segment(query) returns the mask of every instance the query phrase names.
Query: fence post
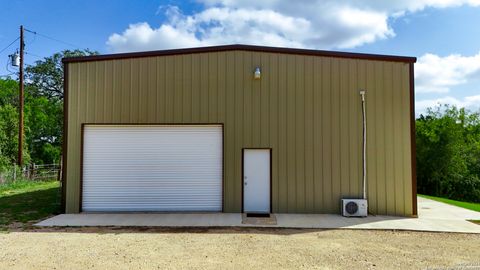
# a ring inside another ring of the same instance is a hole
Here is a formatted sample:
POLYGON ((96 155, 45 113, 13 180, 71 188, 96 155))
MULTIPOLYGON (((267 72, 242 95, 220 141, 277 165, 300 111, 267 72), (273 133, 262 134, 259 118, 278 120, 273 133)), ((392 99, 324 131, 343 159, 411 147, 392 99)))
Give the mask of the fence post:
POLYGON ((35 171, 35 163, 32 163, 31 166, 30 175, 29 175, 31 180, 34 180, 35 176, 34 177, 35 171))
POLYGON ((14 164, 13 173, 13 180, 16 181, 16 164, 14 164))
POLYGON ((57 177, 57 181, 61 181, 62 177, 61 173, 62 175, 63 159, 61 155, 59 162, 57 177))

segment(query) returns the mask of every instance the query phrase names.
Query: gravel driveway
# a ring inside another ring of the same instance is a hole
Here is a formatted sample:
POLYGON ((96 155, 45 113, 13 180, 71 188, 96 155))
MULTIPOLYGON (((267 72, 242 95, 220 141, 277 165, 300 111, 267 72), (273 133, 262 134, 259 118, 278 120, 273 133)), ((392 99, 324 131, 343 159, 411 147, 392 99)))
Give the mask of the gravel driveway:
POLYGON ((480 267, 480 235, 447 233, 434 233, 391 231, 345 230, 232 229, 172 230, 166 229, 118 228, 68 228, 0 233, 0 269, 188 269, 423 269, 427 268, 444 269, 448 266, 473 265, 480 267))

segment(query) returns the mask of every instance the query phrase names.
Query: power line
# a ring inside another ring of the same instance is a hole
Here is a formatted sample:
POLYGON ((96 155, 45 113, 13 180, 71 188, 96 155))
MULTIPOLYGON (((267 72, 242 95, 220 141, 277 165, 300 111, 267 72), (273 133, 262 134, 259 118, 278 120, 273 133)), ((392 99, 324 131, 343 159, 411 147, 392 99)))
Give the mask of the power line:
POLYGON ((1 54, 3 52, 8 48, 19 39, 21 38, 19 37, 18 37, 14 40, 8 45, 0 51, 1 54))
POLYGON ((44 57, 39 55, 33 54, 29 52, 25 52, 25 54, 29 55, 42 59, 46 58, 44 57))
POLYGON ((32 39, 28 41, 24 42, 27 44, 31 44, 35 42, 36 40, 37 35, 34 34, 32 39))
MULTIPOLYGON (((34 54, 33 54, 29 52, 25 51, 25 54, 28 55, 35 57, 42 60, 47 58, 47 57, 34 54)), ((63 66, 61 65, 59 65, 56 63, 53 64, 58 68, 63 68, 63 66)), ((30 65, 32 64, 27 64, 30 65)))
POLYGON ((24 30, 33 34, 38 35, 47 39, 49 39, 57 42, 62 43, 64 44, 75 48, 80 49, 80 47, 71 43, 60 40, 43 34, 39 33, 38 32, 27 29, 24 30))

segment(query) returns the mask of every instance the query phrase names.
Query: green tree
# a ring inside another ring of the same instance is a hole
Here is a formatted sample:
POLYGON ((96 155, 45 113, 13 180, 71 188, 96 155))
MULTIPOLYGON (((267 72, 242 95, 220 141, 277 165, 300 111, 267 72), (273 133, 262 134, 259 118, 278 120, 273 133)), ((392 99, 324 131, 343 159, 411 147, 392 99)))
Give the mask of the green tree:
POLYGON ((2 107, 8 104, 13 105, 19 104, 18 103, 18 82, 10 78, 5 78, 7 79, 0 79, 0 107, 2 107))
POLYGON ((4 171, 5 168, 11 164, 16 161, 17 156, 18 138, 18 111, 15 107, 10 104, 5 104, 7 105, 0 106, 0 172, 4 171))
POLYGON ((38 164, 42 164, 58 162, 60 158, 61 140, 62 134, 63 102, 57 98, 51 99, 41 96, 35 98, 30 95, 26 95, 26 100, 28 104, 25 108, 25 127, 26 143, 33 162, 38 164))
POLYGON ((99 53, 88 50, 66 50, 45 58, 36 62, 32 65, 26 67, 26 76, 28 83, 26 93, 26 123, 26 127, 25 131, 30 154, 34 163, 50 163, 59 162, 62 142, 63 120, 63 77, 64 73, 63 69, 62 58, 93 55, 99 53))
POLYGON ((416 122, 417 164, 417 174, 418 192, 426 194, 448 197, 454 199, 472 201, 480 201, 480 142, 480 113, 471 113, 453 106, 444 105, 433 109, 428 109, 426 114, 419 117, 416 122))
POLYGON ((49 100, 58 98, 63 100, 63 67, 62 58, 69 57, 85 56, 98 54, 98 52, 87 50, 65 50, 55 54, 42 60, 36 61, 34 65, 27 66, 25 70, 28 83, 31 86, 36 90, 35 94, 47 97, 49 100))
MULTIPOLYGON (((18 142, 18 82, 10 78, 0 79, 0 172, 4 171, 9 166, 17 160, 18 142)), ((28 161, 29 157, 28 151, 24 151, 24 159, 28 161)))
MULTIPOLYGON (((26 67, 25 72, 26 81, 25 90, 25 126, 24 160, 27 165, 30 160, 36 163, 49 163, 58 162, 60 158, 63 126, 63 65, 61 61, 64 57, 86 56, 98 53, 88 50, 65 50, 38 61, 26 67)), ((18 82, 10 78, 0 78, 0 171, 15 162, 17 157, 18 137, 18 82)))

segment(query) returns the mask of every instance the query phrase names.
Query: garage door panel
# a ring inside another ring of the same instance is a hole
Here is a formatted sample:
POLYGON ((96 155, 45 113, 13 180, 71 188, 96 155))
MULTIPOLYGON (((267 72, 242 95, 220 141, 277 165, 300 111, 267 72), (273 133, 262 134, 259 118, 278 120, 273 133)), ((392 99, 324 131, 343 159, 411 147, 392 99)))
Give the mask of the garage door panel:
POLYGON ((223 152, 222 145, 222 126, 106 126, 86 125, 84 129, 84 137, 83 190, 82 205, 83 211, 222 211, 222 156, 223 152))

